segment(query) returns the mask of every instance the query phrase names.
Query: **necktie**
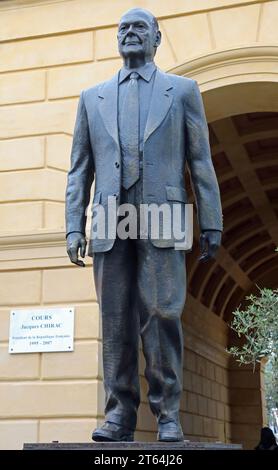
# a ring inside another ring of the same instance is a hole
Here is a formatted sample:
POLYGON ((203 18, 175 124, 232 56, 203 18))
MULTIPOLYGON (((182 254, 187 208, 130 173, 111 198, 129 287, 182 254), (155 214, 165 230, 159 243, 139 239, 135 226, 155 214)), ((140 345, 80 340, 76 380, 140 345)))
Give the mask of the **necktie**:
POLYGON ((139 97, 138 82, 139 74, 136 72, 132 72, 128 83, 124 100, 122 111, 121 134, 122 164, 122 184, 125 189, 129 189, 139 178, 139 97))

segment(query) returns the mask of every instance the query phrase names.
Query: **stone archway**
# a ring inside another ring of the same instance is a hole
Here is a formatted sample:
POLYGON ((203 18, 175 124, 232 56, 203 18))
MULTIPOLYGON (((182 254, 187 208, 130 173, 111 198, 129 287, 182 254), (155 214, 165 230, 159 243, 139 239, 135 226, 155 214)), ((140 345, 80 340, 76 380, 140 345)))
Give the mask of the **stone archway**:
MULTIPOLYGON (((277 287, 278 259, 274 250, 278 243, 278 90, 277 46, 254 46, 214 52, 176 67, 171 72, 198 80, 202 94, 209 126, 212 154, 221 192, 224 220, 223 243, 216 260, 205 265, 198 263, 198 234, 195 230, 195 248, 188 258, 188 284, 189 296, 184 323, 196 329, 194 333, 201 337, 203 325, 195 319, 198 310, 220 329, 231 320, 232 312, 249 293, 256 291, 256 285, 277 287), (215 323, 215 315, 222 323, 215 323)), ((260 427, 265 423, 263 388, 259 369, 255 374, 247 367, 240 369, 225 356, 225 340, 220 341, 222 349, 222 356, 227 361, 215 366, 215 371, 222 367, 222 375, 227 379, 219 383, 220 390, 226 386, 226 398, 222 399, 212 379, 211 384, 215 391, 215 397, 208 398, 203 391, 208 376, 200 372, 205 361, 201 359, 200 345, 196 344, 200 371, 192 369, 191 363, 185 370, 185 383, 193 373, 196 387, 188 391, 185 384, 185 408, 189 415, 195 413, 200 417, 200 405, 202 409, 203 436, 215 436, 221 440, 243 442, 245 447, 252 448, 258 439, 260 427), (210 404, 212 398, 216 398, 217 412, 214 416, 205 410, 204 399, 210 404), (195 409, 190 406, 191 392, 198 394, 198 402, 195 409), (216 426, 216 432, 211 431, 205 432, 207 419, 207 428, 216 426), (195 374, 202 379, 202 385, 198 384, 195 374), (223 404, 225 413, 218 412, 223 404)), ((228 328, 225 333, 227 346, 231 340, 228 328)), ((192 350, 195 346, 193 339, 192 350)))
MULTIPOLYGON (((277 128, 278 114, 278 75, 277 60, 278 46, 254 46, 215 52, 175 68, 172 72, 188 76, 198 81, 203 97, 210 133, 213 159, 222 192, 225 230, 226 237, 219 257, 222 264, 227 264, 227 268, 235 274, 244 293, 249 292, 255 281, 265 279, 271 282, 267 273, 278 270, 276 257, 271 249, 278 245, 277 200, 276 180, 277 172, 278 133, 277 128), (252 236, 247 247, 248 238, 244 237, 244 228, 230 221, 237 210, 239 218, 245 219, 253 205, 250 215, 261 218, 261 225, 256 218, 249 221, 255 225, 248 232, 250 236, 258 234, 257 241, 252 236), (241 249, 251 256, 259 249, 261 257, 248 258, 248 273, 252 272, 252 279, 247 279, 246 273, 238 266, 246 256, 236 257, 237 245, 236 241, 240 242, 241 249), (265 228, 268 235, 267 241, 258 237, 262 235, 259 228, 265 228), (270 252, 261 249, 266 246, 270 248, 270 252), (236 235, 236 227, 242 231, 236 235), (236 267, 231 259, 237 259, 236 267), (245 198, 246 193, 250 201, 245 198), (233 237, 237 240, 227 239, 233 237)), ((229 316, 228 310, 225 317, 229 316)))

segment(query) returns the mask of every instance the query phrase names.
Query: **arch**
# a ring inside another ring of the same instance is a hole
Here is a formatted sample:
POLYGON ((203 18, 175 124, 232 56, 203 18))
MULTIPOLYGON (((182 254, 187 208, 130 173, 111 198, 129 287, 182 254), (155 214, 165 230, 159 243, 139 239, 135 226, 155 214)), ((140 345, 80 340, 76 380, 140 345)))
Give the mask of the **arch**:
POLYGON ((221 193, 224 218, 224 230, 222 247, 216 261, 208 264, 206 269, 198 263, 196 248, 190 257, 189 284, 191 294, 210 310, 229 322, 233 307, 252 290, 257 281, 266 278, 271 269, 273 273, 278 261, 274 249, 278 244, 278 191, 277 182, 278 153, 278 45, 256 45, 222 50, 217 50, 180 64, 167 71, 197 80, 202 94, 207 118, 209 125, 212 154, 221 193), (257 120, 255 124, 249 125, 249 116, 255 116, 257 120), (258 195, 252 188, 251 179, 258 187, 258 195), (250 173, 250 182, 244 173, 250 173), (270 121, 276 125, 269 126, 270 121))
POLYGON ((226 117, 249 112, 266 112, 274 109, 278 110, 278 96, 277 92, 278 74, 278 45, 255 45, 246 47, 239 47, 211 52, 189 61, 183 63, 167 71, 197 80, 201 90, 206 110, 207 119, 209 123, 226 117), (235 94, 245 99, 239 100, 234 100, 235 94), (218 106, 214 107, 217 100, 218 106))

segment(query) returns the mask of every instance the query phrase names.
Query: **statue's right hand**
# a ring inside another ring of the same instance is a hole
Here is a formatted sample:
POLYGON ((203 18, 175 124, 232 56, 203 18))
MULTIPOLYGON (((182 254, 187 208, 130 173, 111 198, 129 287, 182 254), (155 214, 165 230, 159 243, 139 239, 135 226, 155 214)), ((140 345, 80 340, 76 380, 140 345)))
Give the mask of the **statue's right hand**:
POLYGON ((67 252, 71 262, 79 266, 84 267, 85 267, 85 263, 81 260, 79 258, 79 249, 80 251, 80 255, 83 259, 85 257, 86 247, 87 242, 83 234, 79 232, 71 232, 67 237, 67 252))

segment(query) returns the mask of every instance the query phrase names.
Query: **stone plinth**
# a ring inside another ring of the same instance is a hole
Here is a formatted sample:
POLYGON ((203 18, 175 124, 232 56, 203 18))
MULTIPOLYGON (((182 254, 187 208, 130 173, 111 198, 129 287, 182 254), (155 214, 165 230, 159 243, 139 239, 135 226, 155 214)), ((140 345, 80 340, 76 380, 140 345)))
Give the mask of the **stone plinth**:
POLYGON ((228 444, 217 442, 197 442, 187 441, 170 443, 162 442, 142 442, 136 441, 134 442, 112 442, 90 443, 61 443, 57 442, 47 443, 28 443, 24 444, 23 450, 84 450, 97 451, 124 450, 133 450, 137 451, 146 450, 150 451, 154 450, 158 451, 173 450, 182 450, 180 451, 189 450, 242 450, 242 444, 228 444))

